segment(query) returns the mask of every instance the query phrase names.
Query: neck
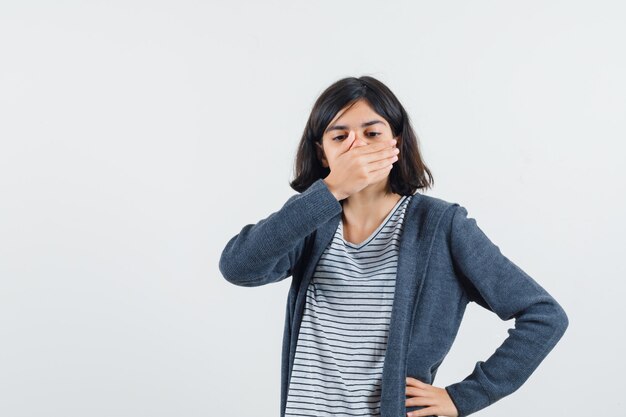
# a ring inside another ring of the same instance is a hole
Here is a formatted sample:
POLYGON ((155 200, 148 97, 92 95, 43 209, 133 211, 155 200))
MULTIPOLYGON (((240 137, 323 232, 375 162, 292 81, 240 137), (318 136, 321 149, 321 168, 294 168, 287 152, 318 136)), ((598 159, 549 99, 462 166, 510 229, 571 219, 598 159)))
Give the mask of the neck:
POLYGON ((386 188, 386 181, 382 181, 377 183, 371 184, 360 191, 351 195, 342 201, 344 216, 348 221, 348 223, 353 223, 365 225, 369 223, 379 221, 381 216, 389 211, 389 205, 395 205, 402 196, 392 192, 387 193, 386 188))

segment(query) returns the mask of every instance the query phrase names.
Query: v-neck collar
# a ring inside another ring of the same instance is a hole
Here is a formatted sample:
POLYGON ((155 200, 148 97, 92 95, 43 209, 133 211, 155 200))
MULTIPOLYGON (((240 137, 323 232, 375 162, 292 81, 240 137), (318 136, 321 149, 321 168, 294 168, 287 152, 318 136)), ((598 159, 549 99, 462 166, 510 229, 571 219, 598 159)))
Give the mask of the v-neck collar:
POLYGON ((401 205, 409 196, 403 195, 394 206, 383 220, 373 232, 364 240, 361 243, 357 244, 347 241, 344 237, 343 231, 344 229, 343 220, 343 216, 339 223, 339 236, 342 242, 348 247, 354 249, 360 249, 370 243, 387 224, 392 216, 396 213, 398 209, 401 205))

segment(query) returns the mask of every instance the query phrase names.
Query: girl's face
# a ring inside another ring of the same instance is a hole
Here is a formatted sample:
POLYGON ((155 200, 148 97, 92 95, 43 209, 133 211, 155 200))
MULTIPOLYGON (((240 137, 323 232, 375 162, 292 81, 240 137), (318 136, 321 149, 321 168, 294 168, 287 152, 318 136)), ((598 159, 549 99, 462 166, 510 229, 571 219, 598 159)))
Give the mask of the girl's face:
MULTIPOLYGON (((339 155, 341 143, 346 140, 350 131, 354 131, 356 136, 353 147, 364 146, 381 141, 389 140, 393 138, 391 129, 387 121, 373 110, 365 100, 358 100, 347 110, 338 111, 338 113, 329 124, 324 133, 322 139, 322 145, 316 141, 318 156, 324 167, 332 169, 335 160, 339 155)), ((398 141, 396 146, 399 147, 400 143, 399 138, 395 137, 398 141)))

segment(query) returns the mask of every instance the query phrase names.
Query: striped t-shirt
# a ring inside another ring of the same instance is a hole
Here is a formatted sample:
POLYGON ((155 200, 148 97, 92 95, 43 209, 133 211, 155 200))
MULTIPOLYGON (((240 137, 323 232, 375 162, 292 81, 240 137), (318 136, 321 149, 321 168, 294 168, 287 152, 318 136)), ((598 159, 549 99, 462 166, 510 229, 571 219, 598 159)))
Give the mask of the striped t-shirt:
POLYGON ((399 242, 406 206, 412 195, 401 198, 374 232, 359 245, 346 241, 343 236, 343 219, 339 224, 332 240, 321 256, 308 287, 305 306, 290 380, 285 416, 380 416, 380 403, 382 372, 387 343, 388 329, 394 296, 399 242))

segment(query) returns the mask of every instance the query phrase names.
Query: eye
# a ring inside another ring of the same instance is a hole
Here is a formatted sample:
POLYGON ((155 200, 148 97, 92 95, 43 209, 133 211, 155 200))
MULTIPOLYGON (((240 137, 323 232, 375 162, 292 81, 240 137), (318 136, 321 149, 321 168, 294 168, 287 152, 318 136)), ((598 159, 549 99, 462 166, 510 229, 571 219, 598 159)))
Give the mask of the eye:
MULTIPOLYGON (((375 137, 380 135, 383 133, 377 132, 368 132, 367 135, 372 135, 368 137, 375 137)), ((341 136, 334 137, 332 140, 334 141, 339 138, 345 137, 345 135, 339 135, 341 136)))

